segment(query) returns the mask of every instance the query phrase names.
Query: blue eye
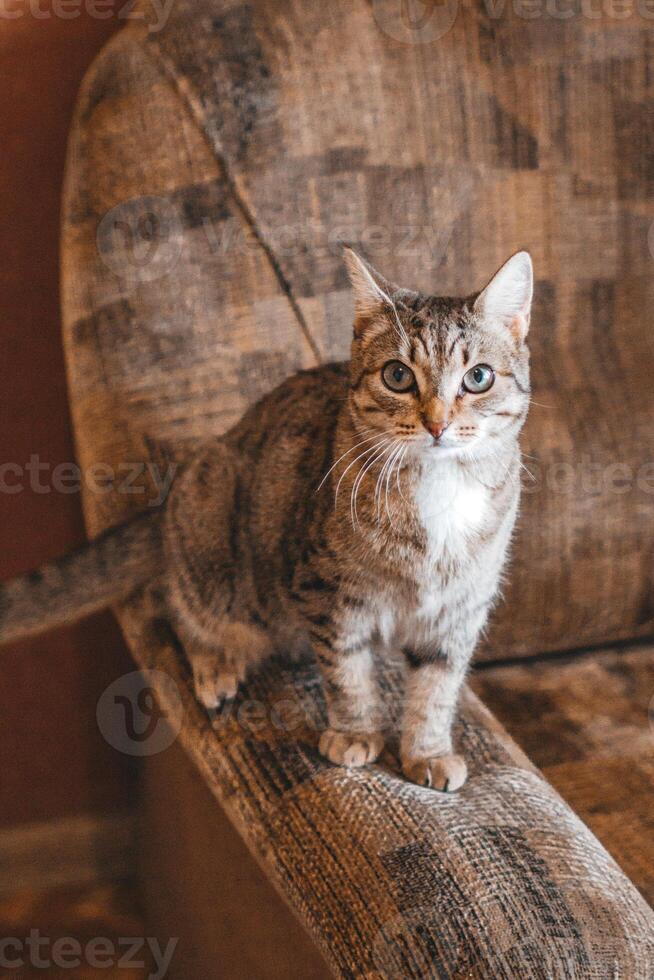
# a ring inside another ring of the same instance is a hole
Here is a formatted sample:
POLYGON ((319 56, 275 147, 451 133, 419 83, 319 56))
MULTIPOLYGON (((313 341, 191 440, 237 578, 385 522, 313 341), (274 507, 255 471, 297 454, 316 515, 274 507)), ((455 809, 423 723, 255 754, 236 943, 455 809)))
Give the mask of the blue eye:
POLYGON ((406 392, 413 388, 415 384, 415 377, 411 369, 399 361, 390 361, 382 368, 382 379, 385 385, 391 390, 397 392, 406 392))
POLYGON ((482 393, 487 391, 493 386, 495 379, 495 375, 491 367, 485 364, 478 364, 469 370, 464 376, 462 385, 465 390, 471 393, 482 393))

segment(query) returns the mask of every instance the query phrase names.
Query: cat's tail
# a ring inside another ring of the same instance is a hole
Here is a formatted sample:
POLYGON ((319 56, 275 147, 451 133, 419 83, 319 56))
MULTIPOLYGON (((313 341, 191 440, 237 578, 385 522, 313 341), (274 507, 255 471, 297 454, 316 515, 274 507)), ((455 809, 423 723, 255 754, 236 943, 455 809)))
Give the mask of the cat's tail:
POLYGON ((89 543, 61 558, 0 585, 0 644, 45 631, 70 622, 125 598, 141 584, 157 576, 161 571, 161 511, 153 511, 141 515, 122 525, 111 528, 89 543))

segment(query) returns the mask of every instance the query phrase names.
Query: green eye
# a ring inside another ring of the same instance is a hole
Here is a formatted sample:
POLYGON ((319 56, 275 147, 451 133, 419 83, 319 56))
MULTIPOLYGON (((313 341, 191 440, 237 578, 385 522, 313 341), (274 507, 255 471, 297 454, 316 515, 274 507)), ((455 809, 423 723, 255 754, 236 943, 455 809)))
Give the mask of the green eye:
POLYGON ((385 385, 391 390, 397 392, 406 392, 415 386, 415 377, 411 369, 399 361, 395 360, 387 363, 382 370, 382 379, 385 385))
POLYGON ((479 364, 469 370, 464 376, 462 384, 464 389, 471 393, 482 393, 488 391, 494 383, 495 379, 495 375, 491 367, 485 364, 479 364))

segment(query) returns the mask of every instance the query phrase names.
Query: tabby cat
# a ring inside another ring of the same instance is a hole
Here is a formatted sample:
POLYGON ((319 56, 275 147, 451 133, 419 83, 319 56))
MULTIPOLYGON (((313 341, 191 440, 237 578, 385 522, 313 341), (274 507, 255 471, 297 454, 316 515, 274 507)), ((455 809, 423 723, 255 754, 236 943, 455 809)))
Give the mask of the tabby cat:
POLYGON ((345 256, 356 300, 351 360, 297 373, 253 406, 231 430, 210 442, 176 479, 164 508, 108 532, 77 553, 0 587, 0 642, 45 629, 127 596, 142 582, 164 578, 169 614, 191 662, 198 699, 210 710, 234 696, 247 671, 277 646, 310 642, 322 672, 329 722, 320 739, 320 752, 334 763, 360 767, 377 759, 382 749, 384 728, 376 674, 376 655, 391 644, 406 660, 406 694, 400 746, 403 771, 410 780, 445 791, 457 790, 466 780, 466 763, 453 751, 452 724, 462 680, 498 589, 519 502, 519 434, 529 407, 529 358, 526 342, 532 293, 532 264, 526 251, 511 257, 480 294, 461 299, 428 296, 394 286, 349 248, 345 256))

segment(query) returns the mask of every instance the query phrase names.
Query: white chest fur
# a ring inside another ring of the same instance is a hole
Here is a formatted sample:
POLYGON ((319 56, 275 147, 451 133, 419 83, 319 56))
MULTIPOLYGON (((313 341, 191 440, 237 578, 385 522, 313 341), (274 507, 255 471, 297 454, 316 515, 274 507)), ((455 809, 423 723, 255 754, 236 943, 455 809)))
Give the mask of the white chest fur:
POLYGON ((488 488, 468 470, 454 460, 445 459, 437 461, 423 472, 416 486, 415 499, 418 515, 427 535, 429 562, 435 562, 442 558, 451 558, 466 552, 471 541, 483 527, 489 512, 490 499, 488 488))
MULTIPOLYGON (((411 602, 386 595, 379 609, 379 631, 383 638, 396 646, 413 645, 431 641, 435 624, 440 623, 443 612, 451 603, 454 607, 467 590, 473 575, 476 593, 484 586, 470 568, 470 559, 476 557, 477 535, 492 524, 492 507, 491 492, 477 476, 464 468, 454 459, 442 459, 423 470, 413 487, 413 499, 418 518, 425 531, 427 548, 423 565, 415 569, 416 589, 411 602)), ((495 589, 495 578, 487 584, 489 595, 495 589)), ((487 561, 485 550, 480 548, 479 554, 487 561)))

